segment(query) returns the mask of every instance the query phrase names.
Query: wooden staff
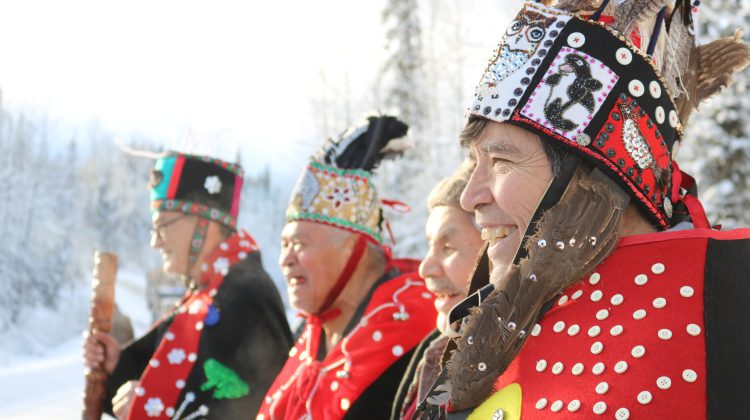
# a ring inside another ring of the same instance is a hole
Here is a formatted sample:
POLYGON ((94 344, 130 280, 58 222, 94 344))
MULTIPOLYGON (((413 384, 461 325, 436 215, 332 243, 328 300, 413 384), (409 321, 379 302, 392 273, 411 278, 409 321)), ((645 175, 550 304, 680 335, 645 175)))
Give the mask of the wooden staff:
MULTIPOLYGON (((88 332, 92 335, 99 331, 109 333, 111 329, 111 323, 114 310, 114 301, 115 283, 117 268, 117 257, 114 253, 95 252, 92 291, 92 302, 90 312, 88 332)), ((84 395, 83 420, 100 420, 103 412, 103 402, 105 394, 105 383, 108 375, 103 366, 88 369, 85 376, 86 381, 84 395)))

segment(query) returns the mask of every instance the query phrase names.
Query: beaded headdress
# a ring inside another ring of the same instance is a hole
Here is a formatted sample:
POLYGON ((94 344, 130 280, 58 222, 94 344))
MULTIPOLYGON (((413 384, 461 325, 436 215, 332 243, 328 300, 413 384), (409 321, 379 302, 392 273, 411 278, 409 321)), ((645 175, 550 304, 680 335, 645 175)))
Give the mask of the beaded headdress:
POLYGON ((292 194, 286 214, 286 223, 300 220, 320 223, 363 234, 375 243, 382 244, 382 206, 376 188, 371 179, 373 170, 382 159, 395 152, 401 152, 390 141, 405 136, 409 126, 391 116, 372 116, 348 130, 336 139, 328 139, 304 169, 292 194))
POLYGON ((673 212, 673 204, 681 200, 679 171, 673 160, 681 139, 684 121, 700 100, 714 93, 729 81, 734 73, 748 64, 748 48, 735 36, 734 41, 720 40, 736 54, 719 71, 695 63, 720 46, 716 42, 699 47, 694 46, 694 15, 697 10, 685 1, 679 1, 673 9, 669 0, 634 0, 614 2, 603 1, 598 9, 586 11, 590 1, 560 1, 557 9, 536 3, 526 3, 504 35, 481 79, 469 110, 470 118, 478 117, 519 126, 576 152, 609 174, 638 202, 654 224, 663 229, 669 228, 673 212), (700 86, 711 84, 711 88, 701 92, 700 86))
POLYGON ((244 172, 240 166, 209 157, 172 152, 168 152, 157 159, 151 174, 151 211, 175 211, 199 216, 204 219, 215 221, 232 229, 236 228, 244 172))

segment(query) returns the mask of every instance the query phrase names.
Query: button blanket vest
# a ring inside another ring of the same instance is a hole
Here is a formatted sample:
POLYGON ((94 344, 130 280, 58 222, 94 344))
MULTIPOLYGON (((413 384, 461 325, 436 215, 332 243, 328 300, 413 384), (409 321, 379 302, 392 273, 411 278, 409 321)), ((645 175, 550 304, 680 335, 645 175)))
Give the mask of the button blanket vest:
POLYGON ((267 388, 283 365, 284 357, 292 342, 282 303, 275 286, 262 269, 257 245, 251 236, 242 230, 220 244, 207 258, 202 267, 201 288, 188 291, 177 309, 155 325, 149 333, 124 349, 115 370, 108 381, 108 404, 118 387, 131 378, 139 380, 127 419, 167 418, 182 419, 208 416, 212 418, 234 418, 241 413, 255 412, 267 388))
MULTIPOLYGON (((377 286, 361 318, 356 322, 356 326, 343 338, 321 362, 316 359, 322 339, 322 330, 314 325, 308 323, 302 336, 291 350, 286 365, 268 392, 257 419, 294 419, 302 417, 328 420, 345 418, 348 410, 356 404, 358 399, 395 364, 409 355, 411 351, 427 333, 433 329, 436 315, 432 302, 434 297, 425 287, 422 279, 416 273, 412 272, 388 280, 377 286)), ((384 408, 385 413, 389 412, 394 395, 379 395, 379 402, 384 408)), ((392 377, 394 394, 403 371, 392 377)), ((394 265, 404 267, 403 261, 394 260, 394 265)))
MULTIPOLYGON (((750 295, 750 229, 722 232, 704 229, 631 236, 623 239, 613 253, 589 276, 567 289, 534 328, 524 348, 495 384, 495 393, 469 415, 468 419, 602 418, 695 419, 712 418, 750 418, 750 409, 746 402, 750 381, 750 339, 747 334, 748 314, 746 308, 750 295)), ((451 418, 466 418, 455 414, 451 418)))

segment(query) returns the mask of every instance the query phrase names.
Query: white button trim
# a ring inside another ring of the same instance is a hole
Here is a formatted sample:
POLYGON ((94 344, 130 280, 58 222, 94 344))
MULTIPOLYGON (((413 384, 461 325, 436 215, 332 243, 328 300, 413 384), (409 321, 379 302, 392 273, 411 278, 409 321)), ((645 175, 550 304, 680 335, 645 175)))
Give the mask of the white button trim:
POLYGON ((661 87, 657 81, 651 81, 649 84, 649 89, 651 94, 653 98, 657 99, 661 97, 662 90, 661 87))
POLYGON ((640 358, 644 355, 646 351, 644 346, 640 345, 634 346, 631 352, 631 355, 636 358, 640 358))
POLYGON ((638 394, 637 399, 639 403, 644 405, 650 403, 652 400, 652 394, 648 391, 643 391, 638 394))
POLYGON ((558 412, 564 407, 564 403, 560 400, 557 400, 551 404, 550 409, 553 412, 558 412))
POLYGON ((633 318, 637 320, 640 320, 646 317, 647 313, 644 309, 638 309, 640 310, 636 310, 633 314, 633 318))
POLYGON ((567 333, 569 334, 567 335, 573 336, 577 335, 580 331, 580 329, 579 325, 575 324, 574 324, 569 327, 567 333))
POLYGON ((596 291, 592 292, 590 299, 595 302, 597 302, 601 300, 603 296, 603 293, 599 290, 594 290, 596 291))
POLYGON ((697 379, 697 374, 694 370, 690 369, 685 369, 682 374, 682 377, 686 382, 691 383, 695 382, 697 379))
POLYGON ((624 329, 621 325, 614 325, 610 330, 610 334, 613 336, 618 336, 623 333, 624 329))
POLYGON ((601 329, 599 326, 595 325, 588 329, 588 335, 593 338, 599 335, 601 331, 601 329))
POLYGON ((536 402, 535 407, 537 410, 541 410, 545 408, 548 402, 546 398, 541 398, 536 402))
POLYGON ((565 323, 562 321, 558 321, 558 322, 554 324, 553 329, 554 332, 559 333, 565 329, 565 323))
POLYGON ((595 375, 599 375, 603 373, 605 369, 605 365, 601 362, 597 362, 592 368, 592 373, 595 375))
POLYGON ((654 298, 653 304, 654 308, 660 309, 665 307, 667 303, 666 299, 662 297, 660 297, 655 299, 654 298))
POLYGON ((668 390, 671 386, 671 381, 670 377, 662 376, 657 379, 656 383, 658 388, 664 390, 668 390))
POLYGON ((579 32, 574 32, 569 35, 567 39, 567 43, 572 47, 575 48, 579 48, 584 45, 584 44, 586 40, 585 36, 581 33, 579 32))
POLYGON ((615 53, 616 55, 616 59, 620 64, 625 65, 629 65, 632 61, 632 54, 630 50, 624 47, 620 47, 615 53))
POLYGON ((577 400, 572 400, 568 405, 567 407, 568 411, 573 412, 575 412, 580 409, 581 405, 580 401, 576 399, 577 400))
POLYGON ((602 395, 606 393, 609 389, 609 386, 607 382, 600 382, 595 388, 595 392, 600 395, 602 395))
POLYGON ((618 409, 615 414, 615 418, 619 420, 625 420, 629 419, 630 414, 628 409, 623 407, 618 409))
POLYGON ((573 300, 577 300, 579 298, 583 295, 583 291, 581 290, 577 290, 577 291, 573 293, 571 297, 572 297, 573 300))
POLYGON ((542 359, 538 361, 536 365, 536 369, 538 372, 542 372, 546 369, 547 365, 547 361, 543 359, 542 359))
POLYGON ((634 279, 635 284, 640 286, 645 285, 648 281, 648 276, 645 274, 638 274, 634 279))
POLYGON ((556 362, 552 367, 551 371, 553 374, 558 375, 563 372, 564 368, 564 365, 560 362, 556 362))
POLYGON ((611 304, 617 306, 623 303, 624 302, 624 298, 622 294, 616 294, 610 299, 611 304))
POLYGON ((686 298, 692 297, 694 293, 694 289, 690 286, 684 286, 680 288, 680 295, 686 298))
POLYGON ((652 273, 657 274, 661 274, 665 271, 665 267, 664 264, 660 263, 656 263, 652 265, 651 269, 652 273))
POLYGON ((601 321, 607 319, 609 315, 609 311, 606 309, 602 309, 598 311, 596 315, 596 318, 601 321))
POLYGON ((558 301, 558 305, 561 306, 568 302, 569 299, 567 295, 564 295, 560 297, 558 301))
POLYGON ((655 110, 655 118, 658 124, 663 124, 665 120, 666 116, 665 110, 662 106, 658 106, 655 110))
POLYGON ((581 363, 576 363, 573 367, 571 371, 571 372, 574 376, 578 376, 582 374, 583 373, 585 369, 583 364, 581 363))
POLYGON ((542 328, 541 327, 539 324, 535 324, 533 328, 532 327, 531 335, 534 336, 538 336, 540 333, 542 328))
POLYGON ((593 412, 598 415, 602 414, 606 411, 607 407, 606 403, 600 401, 596 403, 595 403, 593 407, 593 412))
POLYGON ((616 363, 614 367, 614 371, 619 374, 622 374, 626 372, 628 368, 628 365, 626 361, 620 361, 616 363))
POLYGON ((667 329, 660 329, 657 334, 658 334, 658 337, 663 340, 668 340, 672 338, 672 334, 671 330, 667 329))
POLYGON ((595 272, 589 278, 589 282, 591 285, 595 285, 598 284, 601 278, 601 276, 600 274, 595 272))
POLYGON ((639 80, 635 79, 628 84, 628 89, 631 95, 637 98, 642 96, 644 93, 645 88, 643 83, 639 80))
POLYGON ((689 324, 686 328, 687 333, 692 336, 696 336, 700 335, 701 331, 701 327, 696 324, 689 324))
POLYGON ((604 345, 600 342, 596 341, 598 342, 593 343, 590 350, 591 350, 591 353, 596 355, 600 354, 603 350, 604 349, 604 345))

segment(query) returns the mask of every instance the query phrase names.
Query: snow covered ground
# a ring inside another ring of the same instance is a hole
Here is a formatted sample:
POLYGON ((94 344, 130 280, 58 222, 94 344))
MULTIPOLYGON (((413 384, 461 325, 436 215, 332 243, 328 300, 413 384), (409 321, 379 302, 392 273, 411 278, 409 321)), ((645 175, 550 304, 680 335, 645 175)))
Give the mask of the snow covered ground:
MULTIPOLYGON (((0 419, 6 420, 71 419, 81 419, 82 393, 84 381, 81 353, 81 331, 85 328, 86 311, 81 319, 81 308, 87 308, 88 290, 81 289, 70 292, 66 306, 70 308, 71 319, 67 319, 58 311, 52 311, 41 308, 26 316, 27 323, 16 331, 6 332, 0 345, 0 419), (46 335, 49 339, 45 348, 32 348, 30 352, 20 350, 28 342, 46 342, 38 337, 29 338, 30 332, 46 335)), ((145 298, 145 276, 134 272, 121 271, 118 276, 116 301, 121 310, 131 318, 136 336, 143 334, 150 324, 150 313, 147 309, 145 298)))

